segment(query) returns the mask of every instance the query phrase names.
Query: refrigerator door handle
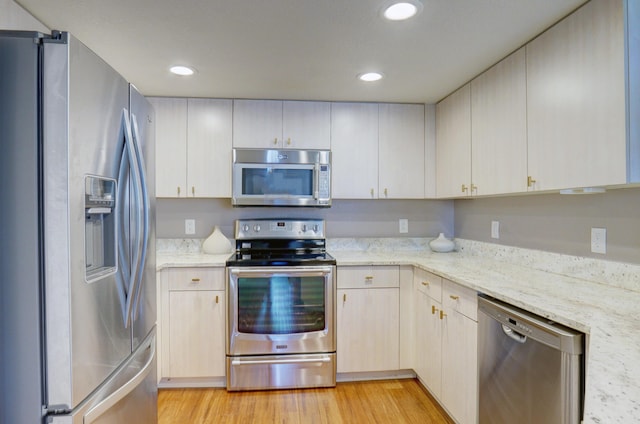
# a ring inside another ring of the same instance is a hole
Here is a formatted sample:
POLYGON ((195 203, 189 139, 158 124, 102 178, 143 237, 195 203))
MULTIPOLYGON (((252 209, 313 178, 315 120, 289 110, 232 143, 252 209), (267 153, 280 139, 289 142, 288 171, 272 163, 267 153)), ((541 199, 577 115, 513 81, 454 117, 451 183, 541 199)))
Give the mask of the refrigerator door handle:
POLYGON ((137 166, 138 159, 137 159, 130 122, 127 109, 123 109, 123 117, 125 133, 125 148, 122 155, 128 155, 129 170, 132 180, 133 195, 132 206, 134 210, 135 224, 135 230, 133 233, 133 257, 129 267, 125 315, 124 316, 125 328, 129 328, 131 324, 132 312, 136 289, 136 279, 137 271, 140 265, 141 249, 141 241, 142 214, 140 206, 141 192, 141 182, 139 170, 137 166))
POLYGON ((118 233, 117 238, 119 262, 118 273, 116 280, 118 295, 120 302, 124 327, 128 328, 127 313, 127 297, 130 284, 131 269, 129 249, 124 245, 129 238, 126 223, 129 218, 122 215, 130 210, 124 206, 128 204, 127 199, 129 191, 128 184, 130 162, 126 144, 128 123, 126 118, 127 112, 124 108, 122 116, 120 133, 125 142, 119 166, 117 187, 118 191, 116 205, 118 221, 118 233))
POLYGON ((90 424, 96 421, 103 414, 139 386, 151 371, 153 362, 155 358, 156 345, 155 334, 148 338, 148 343, 144 345, 143 349, 149 349, 148 357, 143 367, 131 379, 93 407, 83 416, 83 424, 90 424))
POLYGON ((133 138, 133 146, 135 150, 136 158, 137 166, 140 177, 141 189, 139 201, 142 203, 141 208, 135 208, 142 211, 143 226, 139 230, 141 242, 140 260, 137 268, 134 273, 135 277, 134 305, 133 307, 132 318, 134 321, 137 319, 142 288, 144 270, 148 249, 148 244, 150 228, 149 215, 149 207, 148 189, 146 175, 140 142, 139 130, 136 116, 132 112, 132 118, 131 122, 133 138))

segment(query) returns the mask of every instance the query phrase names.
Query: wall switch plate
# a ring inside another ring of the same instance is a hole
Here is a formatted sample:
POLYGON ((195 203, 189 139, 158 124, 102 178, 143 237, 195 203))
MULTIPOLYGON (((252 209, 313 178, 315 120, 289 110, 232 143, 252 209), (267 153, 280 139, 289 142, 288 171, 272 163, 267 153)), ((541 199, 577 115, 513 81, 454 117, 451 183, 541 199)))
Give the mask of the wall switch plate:
POLYGON ((408 233, 408 219, 399 219, 399 233, 408 233))
POLYGON ((606 228, 591 228, 591 252, 595 253, 606 254, 606 228))
POLYGON ((191 235, 195 234, 195 220, 193 219, 185 219, 185 234, 187 235, 191 235))
POLYGON ((498 239, 499 239, 499 221, 492 221, 491 224, 491 238, 498 239))

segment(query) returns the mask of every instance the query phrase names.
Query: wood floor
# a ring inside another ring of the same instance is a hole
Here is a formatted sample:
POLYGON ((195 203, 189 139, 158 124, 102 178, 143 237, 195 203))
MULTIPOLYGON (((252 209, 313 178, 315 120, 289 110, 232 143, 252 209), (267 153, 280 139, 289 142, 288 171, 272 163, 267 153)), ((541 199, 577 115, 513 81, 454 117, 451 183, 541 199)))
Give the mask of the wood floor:
POLYGON ((158 424, 259 423, 293 424, 298 423, 325 423, 329 424, 350 423, 418 423, 427 424, 454 423, 415 379, 338 383, 337 388, 238 392, 228 392, 224 389, 161 389, 158 395, 158 424))

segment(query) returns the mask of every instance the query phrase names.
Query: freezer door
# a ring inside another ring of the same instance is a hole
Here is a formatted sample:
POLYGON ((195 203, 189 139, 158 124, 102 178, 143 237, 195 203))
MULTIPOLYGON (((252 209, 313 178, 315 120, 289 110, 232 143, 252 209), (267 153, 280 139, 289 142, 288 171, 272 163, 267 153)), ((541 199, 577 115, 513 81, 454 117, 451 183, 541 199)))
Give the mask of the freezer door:
MULTIPOLYGON (((87 176, 116 181, 123 140, 122 115, 128 107, 128 83, 102 60, 73 37, 45 42, 43 64, 43 139, 44 269, 46 345, 44 354, 46 361, 47 404, 63 409, 74 409, 106 380, 131 353, 131 328, 125 328, 122 311, 122 289, 118 292, 116 260, 111 258, 113 265, 100 275, 87 278, 87 229, 86 200, 87 176)), ((103 231, 115 231, 112 226, 103 231)))

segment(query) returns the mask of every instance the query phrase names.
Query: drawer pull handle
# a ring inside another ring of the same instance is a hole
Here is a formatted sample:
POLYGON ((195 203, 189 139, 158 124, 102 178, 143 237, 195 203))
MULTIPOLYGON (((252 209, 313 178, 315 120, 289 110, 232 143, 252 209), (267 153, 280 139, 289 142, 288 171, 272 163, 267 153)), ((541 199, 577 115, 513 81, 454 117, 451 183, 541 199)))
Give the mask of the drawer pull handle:
POLYGON ((459 296, 455 295, 450 295, 450 298, 457 301, 459 298, 459 296))
POLYGON ((432 314, 434 314, 435 315, 438 310, 435 306, 436 305, 432 305, 432 314))
POLYGON ((192 186, 192 195, 195 196, 195 186, 192 186))
POLYGON ((445 313, 441 310, 440 311, 440 318, 441 320, 446 316, 448 315, 445 313))
POLYGON ((347 295, 345 294, 343 294, 343 302, 346 302, 347 295))
POLYGON ((431 284, 428 282, 424 281, 423 280, 421 284, 424 286, 428 286, 431 284))
POLYGON ((196 283, 200 282, 200 278, 192 278, 191 281, 196 283))
POLYGON ((220 303, 219 302, 219 297, 220 296, 216 295, 215 300, 216 304, 220 303))

